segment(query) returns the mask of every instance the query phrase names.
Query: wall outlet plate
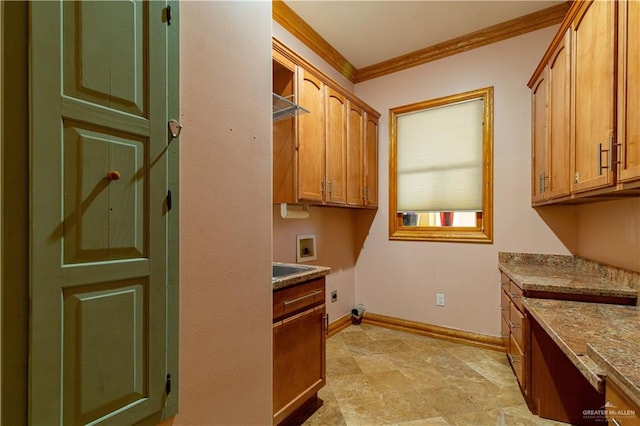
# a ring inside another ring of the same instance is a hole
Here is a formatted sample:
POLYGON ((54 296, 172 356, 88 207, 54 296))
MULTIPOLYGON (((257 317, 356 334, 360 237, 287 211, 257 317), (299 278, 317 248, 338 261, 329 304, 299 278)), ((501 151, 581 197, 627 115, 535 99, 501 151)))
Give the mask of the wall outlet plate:
POLYGON ((312 261, 317 259, 316 252, 316 241, 315 234, 306 234, 302 235, 297 235, 297 263, 312 261))

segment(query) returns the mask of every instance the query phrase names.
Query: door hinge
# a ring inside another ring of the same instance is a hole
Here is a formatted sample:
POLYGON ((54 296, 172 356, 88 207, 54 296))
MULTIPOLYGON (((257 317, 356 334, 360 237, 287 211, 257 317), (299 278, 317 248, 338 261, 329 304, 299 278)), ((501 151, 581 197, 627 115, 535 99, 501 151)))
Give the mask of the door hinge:
POLYGON ((171 392, 171 375, 169 374, 167 374, 166 382, 165 387, 166 395, 168 396, 171 392))
POLYGON ((166 21, 167 25, 171 25, 171 6, 168 5, 165 9, 166 19, 166 21))
POLYGON ((170 190, 168 190, 166 200, 167 211, 170 211, 172 208, 172 194, 170 190))

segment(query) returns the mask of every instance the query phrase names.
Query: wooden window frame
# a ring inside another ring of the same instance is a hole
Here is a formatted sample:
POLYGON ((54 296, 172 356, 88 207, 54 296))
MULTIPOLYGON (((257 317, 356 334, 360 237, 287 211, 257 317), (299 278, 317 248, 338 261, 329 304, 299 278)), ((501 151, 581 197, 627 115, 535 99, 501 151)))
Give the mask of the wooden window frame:
POLYGON ((389 122, 390 147, 389 152, 389 240, 398 240, 446 242, 493 243, 493 86, 416 103, 390 109, 389 122), (477 225, 473 227, 443 227, 403 226, 402 213, 397 213, 397 116, 408 113, 465 101, 474 99, 483 99, 483 147, 482 151, 483 173, 483 181, 482 212, 477 213, 477 225))

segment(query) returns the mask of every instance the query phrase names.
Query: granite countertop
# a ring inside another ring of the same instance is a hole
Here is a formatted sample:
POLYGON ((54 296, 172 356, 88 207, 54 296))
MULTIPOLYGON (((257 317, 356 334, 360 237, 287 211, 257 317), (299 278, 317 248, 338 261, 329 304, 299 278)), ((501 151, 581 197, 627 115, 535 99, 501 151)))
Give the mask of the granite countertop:
POLYGON ((558 346, 576 366, 595 388, 604 391, 603 377, 613 381, 624 391, 634 404, 640 407, 640 362, 637 355, 640 347, 640 307, 630 306, 545 299, 523 298, 523 304, 526 309, 544 329, 558 346))
POLYGON ((635 306, 536 298, 534 296, 551 297, 554 292, 560 299, 562 294, 615 297, 632 300, 639 305, 640 273, 573 256, 501 252, 499 256, 499 269, 531 296, 523 298, 524 308, 541 326, 578 369, 596 389, 603 392, 605 379, 616 383, 635 405, 640 406, 640 362, 637 355, 640 347, 640 306, 635 306))
POLYGON ((499 267, 507 276, 521 286, 524 291, 536 292, 545 292, 626 298, 631 299, 637 299, 639 282, 637 274, 616 268, 608 267, 571 256, 553 255, 546 256, 525 254, 501 253, 499 267))
POLYGON ((278 290, 297 284, 324 276, 330 274, 331 268, 323 266, 294 264, 277 262, 273 262, 273 265, 289 266, 296 267, 309 268, 300 272, 279 277, 272 277, 273 291, 278 290))

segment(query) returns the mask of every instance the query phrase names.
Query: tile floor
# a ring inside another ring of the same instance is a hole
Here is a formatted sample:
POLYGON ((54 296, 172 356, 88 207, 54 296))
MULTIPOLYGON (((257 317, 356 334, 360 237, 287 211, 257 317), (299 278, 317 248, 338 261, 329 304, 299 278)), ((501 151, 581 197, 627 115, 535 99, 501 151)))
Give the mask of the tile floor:
POLYGON ((308 425, 486 425, 490 426, 511 425, 558 425, 563 424, 542 419, 530 413, 520 392, 514 375, 507 362, 506 354, 365 324, 357 326, 352 325, 327 340, 327 385, 318 393, 324 404, 303 424, 308 425))

